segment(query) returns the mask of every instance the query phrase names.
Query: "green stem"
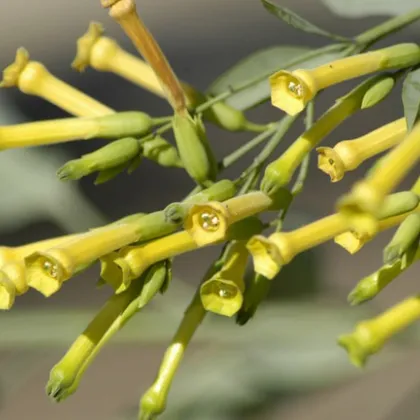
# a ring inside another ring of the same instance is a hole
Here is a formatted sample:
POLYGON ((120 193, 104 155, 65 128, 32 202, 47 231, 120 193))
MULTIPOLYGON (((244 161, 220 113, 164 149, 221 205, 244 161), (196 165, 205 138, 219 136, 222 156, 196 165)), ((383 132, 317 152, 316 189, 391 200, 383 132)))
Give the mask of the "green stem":
POLYGON ((276 124, 267 129, 262 133, 236 150, 230 154, 223 158, 219 165, 220 170, 226 169, 235 163, 239 160, 246 154, 262 143, 277 129, 276 124))
MULTIPOLYGON (((301 193, 308 174, 310 157, 310 153, 308 153, 302 162, 298 176, 296 181, 292 188, 292 195, 295 196, 301 193)), ((306 111, 305 126, 306 130, 309 130, 313 124, 314 120, 314 112, 315 108, 314 105, 314 101, 311 101, 308 105, 306 111)))
MULTIPOLYGON (((310 154, 308 153, 302 162, 297 179, 291 190, 292 196, 291 200, 287 204, 284 209, 281 210, 277 218, 272 222, 272 226, 275 226, 275 231, 278 232, 282 230, 283 224, 287 214, 292 204, 295 197, 302 192, 308 173, 310 157, 310 154)), ((308 130, 312 127, 314 120, 315 103, 313 99, 308 105, 306 109, 305 125, 305 129, 308 130)))
POLYGON ((173 116, 166 116, 164 117, 154 117, 153 120, 153 125, 156 126, 157 126, 168 123, 172 121, 173 116))
POLYGON ((358 44, 364 44, 368 46, 378 41, 388 35, 400 30, 414 22, 420 18, 420 8, 412 11, 404 15, 398 16, 390 19, 377 26, 376 26, 357 36, 355 39, 358 44))
POLYGON ((260 168, 264 165, 274 151, 282 140, 284 136, 299 116, 301 114, 296 114, 298 115, 292 116, 286 115, 280 122, 277 126, 276 132, 271 139, 263 149, 260 154, 256 157, 251 165, 241 174, 240 179, 244 180, 255 170, 259 173, 260 168))
POLYGON ((247 120, 244 124, 244 130, 246 131, 258 133, 262 133, 264 132, 272 126, 269 124, 258 124, 247 120))

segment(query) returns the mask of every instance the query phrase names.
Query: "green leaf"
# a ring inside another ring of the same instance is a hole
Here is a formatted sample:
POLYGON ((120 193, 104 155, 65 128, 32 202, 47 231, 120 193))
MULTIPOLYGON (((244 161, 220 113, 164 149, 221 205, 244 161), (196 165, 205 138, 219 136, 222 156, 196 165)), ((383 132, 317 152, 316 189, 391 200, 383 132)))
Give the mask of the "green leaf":
POLYGON ((266 10, 289 25, 293 26, 295 28, 309 33, 327 37, 336 41, 352 42, 351 40, 329 32, 315 25, 298 15, 296 13, 285 7, 275 4, 269 0, 261 0, 266 10))
POLYGON ((402 94, 402 99, 404 108, 404 112, 407 123, 408 130, 410 131, 415 123, 420 120, 420 68, 416 68, 418 69, 413 70, 408 74, 403 83, 402 94))
POLYGON ((388 15, 392 15, 399 16, 419 8, 419 0, 339 0, 322 0, 323 3, 334 13, 340 16, 351 18, 358 18, 367 16, 388 15))
POLYGON ((283 45, 270 47, 256 52, 243 59, 220 76, 211 84, 207 92, 210 95, 217 95, 230 89, 234 90, 248 82, 257 81, 245 89, 233 94, 225 100, 226 103, 240 110, 246 110, 256 106, 270 98, 270 88, 268 79, 271 74, 278 70, 283 69, 293 70, 299 67, 312 68, 343 56, 341 45, 336 45, 336 51, 312 52, 308 47, 283 45))

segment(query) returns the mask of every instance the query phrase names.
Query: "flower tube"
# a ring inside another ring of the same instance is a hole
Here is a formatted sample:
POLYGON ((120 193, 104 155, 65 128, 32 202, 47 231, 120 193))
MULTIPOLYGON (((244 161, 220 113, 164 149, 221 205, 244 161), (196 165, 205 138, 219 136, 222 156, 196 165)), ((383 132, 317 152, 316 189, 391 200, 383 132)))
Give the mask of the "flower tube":
POLYGON ((299 69, 291 72, 285 71, 280 71, 274 74, 270 78, 272 104, 290 115, 296 115, 304 109, 307 103, 311 101, 319 91, 326 88, 342 82, 376 72, 391 69, 410 67, 420 62, 420 47, 413 43, 405 43, 336 60, 310 70, 299 69))

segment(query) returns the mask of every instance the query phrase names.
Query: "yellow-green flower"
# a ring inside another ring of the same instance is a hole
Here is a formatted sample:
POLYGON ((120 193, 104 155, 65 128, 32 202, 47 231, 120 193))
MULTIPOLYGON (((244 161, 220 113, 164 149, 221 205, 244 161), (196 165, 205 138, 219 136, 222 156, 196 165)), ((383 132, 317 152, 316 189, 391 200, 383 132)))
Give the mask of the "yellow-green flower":
POLYGON ((357 325, 355 331, 351 334, 341 336, 338 340, 339 345, 346 349, 349 354, 351 362, 358 367, 364 366, 368 357, 380 351, 387 341, 393 336, 420 318, 420 296, 416 296, 407 299, 375 318, 361 322, 357 325))
MULTIPOLYGON (((377 222, 376 229, 370 232, 362 231, 351 229, 338 235, 334 239, 335 243, 341 246, 351 254, 357 253, 363 246, 374 238, 378 233, 399 225, 411 214, 418 213, 420 209, 418 205, 413 208, 408 207, 406 212, 396 212, 394 216, 387 216, 383 214, 383 217, 377 222)), ((396 193, 395 196, 402 193, 396 193)), ((392 197, 392 195, 388 197, 392 197)))
POLYGON ((269 209, 273 205, 273 201, 265 194, 261 192, 252 192, 247 194, 238 196, 222 202, 210 202, 203 204, 197 204, 192 207, 185 222, 184 227, 193 238, 197 245, 202 246, 220 241, 225 239, 229 226, 240 220, 269 209))
POLYGON ((118 253, 110 255, 105 255, 101 260, 101 277, 108 283, 113 285, 118 293, 120 293, 128 288, 132 281, 141 275, 148 267, 156 262, 197 249, 198 247, 194 240, 186 231, 181 231, 155 240, 144 245, 123 247, 118 253))
POLYGON ((348 228, 346 219, 341 214, 334 214, 290 232, 278 232, 271 235, 267 238, 259 235, 253 237, 247 242, 247 247, 253 258, 254 268, 255 272, 269 279, 273 279, 279 272, 283 266, 287 264, 298 254, 304 251, 327 241, 348 228))
POLYGON ((16 296, 19 296, 27 292, 29 288, 27 281, 24 262, 24 258, 34 252, 39 250, 43 250, 69 240, 79 235, 67 235, 60 237, 52 238, 16 247, 0 247, 0 310, 8 310, 13 306, 16 296))
POLYGON ((353 228, 361 232, 365 232, 369 234, 374 233, 377 228, 377 220, 383 203, 386 197, 402 180, 405 176, 416 164, 420 158, 420 123, 418 123, 402 142, 391 150, 385 157, 381 159, 381 164, 376 166, 364 179, 356 183, 349 194, 341 198, 337 204, 338 210, 346 217, 353 228))
MULTIPOLYGON (((186 231, 182 231, 177 233, 160 238, 142 245, 124 247, 120 251, 106 255, 101 258, 101 276, 105 281, 113 286, 117 293, 124 291, 134 279, 141 275, 147 267, 156 262, 198 249, 200 246, 216 244, 222 242, 216 238, 214 242, 207 243, 199 246, 192 236, 186 231)), ((254 217, 249 217, 230 226, 223 240, 246 240, 253 235, 261 232, 263 226, 260 220, 254 217)))
POLYGON ((51 371, 49 381, 46 388, 47 394, 56 401, 59 402, 65 399, 76 391, 85 372, 94 360, 96 356, 106 343, 142 308, 150 301, 159 290, 167 275, 167 266, 165 261, 152 267, 125 292, 121 294, 112 296, 92 321, 83 333, 79 336, 59 363, 55 365, 51 371), (155 286, 153 293, 150 286, 155 286))
POLYGON ((18 87, 20 91, 26 94, 38 96, 50 102, 74 115, 89 117, 100 116, 113 113, 113 110, 97 101, 52 75, 43 64, 35 61, 30 61, 29 54, 23 47, 17 50, 15 62, 3 70, 3 78, 0 87, 18 87))
POLYGON ((304 159, 312 149, 316 147, 321 141, 344 121, 358 111, 362 109, 363 100, 366 94, 371 88, 379 83, 389 75, 383 74, 384 75, 375 76, 363 82, 347 94, 336 101, 334 105, 330 108, 302 134, 299 138, 295 140, 281 156, 269 164, 266 169, 261 184, 261 189, 268 194, 272 194, 290 182, 295 172, 304 159))
POLYGON ((342 141, 336 144, 334 148, 324 147, 317 148, 318 155, 318 168, 330 176, 332 182, 336 182, 341 180, 346 172, 352 171, 358 168, 363 162, 372 157, 383 152, 400 143, 404 138, 407 132, 407 126, 405 118, 401 118, 368 133, 356 139, 342 141))
POLYGON ((231 317, 237 313, 242 306, 245 287, 244 277, 248 259, 248 252, 245 245, 245 241, 238 241, 230 244, 221 269, 208 280, 202 284, 200 290, 201 302, 206 310, 212 312, 225 316, 231 317))
POLYGON ((112 72, 146 89, 159 96, 164 97, 165 95, 159 80, 152 68, 140 58, 128 53, 120 47, 116 41, 103 35, 104 31, 102 25, 96 22, 91 22, 86 33, 77 40, 77 54, 71 66, 78 71, 83 71, 89 66, 98 71, 105 72, 112 72))
POLYGON ((336 60, 312 69, 299 69, 291 72, 285 71, 280 71, 274 74, 270 78, 272 104, 290 115, 296 115, 304 109, 307 103, 311 101, 320 90, 348 80, 386 69, 410 67, 420 62, 420 48, 415 44, 408 43, 393 46, 336 60))
POLYGON ((141 410, 140 419, 143 420, 150 419, 162 413, 165 409, 170 388, 177 370, 184 356, 187 347, 194 334, 206 315, 206 312, 202 304, 199 294, 197 293, 185 312, 183 319, 180 325, 164 355, 156 378, 153 384, 144 394, 141 399, 140 406, 141 410))
POLYGON ((33 253, 25 258, 25 263, 27 271, 27 278, 29 286, 35 289, 47 297, 55 293, 61 288, 62 284, 73 276, 79 268, 88 264, 106 254, 138 240, 139 238, 139 232, 130 224, 113 224, 84 234, 74 239, 51 248, 44 251, 38 251, 33 253))
POLYGON ((16 293, 16 288, 14 284, 6 274, 0 269, 0 310, 10 310, 13 305, 15 301, 16 293))
POLYGON ((74 140, 87 140, 98 137, 116 139, 114 138, 133 136, 141 136, 148 133, 151 129, 153 125, 153 120, 147 114, 140 112, 123 112, 97 117, 69 118, 28 123, 0 127, 0 150, 25 147, 44 145, 66 142, 74 140))

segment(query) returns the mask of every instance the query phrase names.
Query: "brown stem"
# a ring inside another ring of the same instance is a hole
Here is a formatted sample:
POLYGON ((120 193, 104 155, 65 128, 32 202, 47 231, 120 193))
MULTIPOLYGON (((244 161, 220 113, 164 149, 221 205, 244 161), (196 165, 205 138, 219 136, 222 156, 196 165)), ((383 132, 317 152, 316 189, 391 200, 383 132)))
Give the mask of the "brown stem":
POLYGON ((160 47, 139 16, 137 12, 134 0, 102 0, 103 7, 108 7, 110 16, 117 21, 131 40, 139 52, 154 70, 161 84, 169 103, 176 112, 185 112, 187 108, 185 95, 180 82, 172 69, 160 47))

